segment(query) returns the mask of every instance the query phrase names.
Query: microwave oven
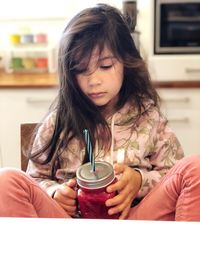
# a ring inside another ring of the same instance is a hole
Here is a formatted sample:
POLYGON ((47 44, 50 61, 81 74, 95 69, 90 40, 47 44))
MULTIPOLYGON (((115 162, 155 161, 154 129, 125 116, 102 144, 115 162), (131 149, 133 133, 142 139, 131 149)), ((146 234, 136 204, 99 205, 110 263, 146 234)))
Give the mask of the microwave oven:
POLYGON ((154 54, 200 54, 200 0, 154 0, 154 54))

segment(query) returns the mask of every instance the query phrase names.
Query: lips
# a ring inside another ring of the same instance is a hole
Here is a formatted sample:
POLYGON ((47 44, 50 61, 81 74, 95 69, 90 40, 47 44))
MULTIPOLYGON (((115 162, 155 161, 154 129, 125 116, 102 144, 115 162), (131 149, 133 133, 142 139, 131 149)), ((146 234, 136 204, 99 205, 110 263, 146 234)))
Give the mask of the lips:
POLYGON ((98 93, 90 93, 89 96, 91 98, 99 98, 105 95, 105 92, 100 92, 98 93))

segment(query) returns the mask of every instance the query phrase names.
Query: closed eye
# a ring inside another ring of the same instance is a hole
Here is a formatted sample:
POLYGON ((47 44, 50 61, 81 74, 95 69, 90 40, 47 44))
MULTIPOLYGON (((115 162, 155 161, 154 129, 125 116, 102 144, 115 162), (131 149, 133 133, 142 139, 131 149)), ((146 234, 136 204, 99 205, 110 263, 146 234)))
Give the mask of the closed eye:
POLYGON ((112 68, 113 65, 103 65, 99 67, 102 69, 107 69, 112 68))

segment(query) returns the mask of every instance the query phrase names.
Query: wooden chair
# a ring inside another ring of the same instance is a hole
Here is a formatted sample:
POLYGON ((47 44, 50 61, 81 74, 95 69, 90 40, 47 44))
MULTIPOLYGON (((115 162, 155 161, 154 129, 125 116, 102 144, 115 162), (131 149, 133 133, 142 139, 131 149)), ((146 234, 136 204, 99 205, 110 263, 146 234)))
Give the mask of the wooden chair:
POLYGON ((24 171, 26 171, 27 166, 28 162, 28 160, 24 153, 27 148, 27 147, 29 143, 30 137, 31 139, 31 134, 32 134, 37 124, 38 123, 24 123, 20 125, 20 129, 21 153, 21 169, 24 171))

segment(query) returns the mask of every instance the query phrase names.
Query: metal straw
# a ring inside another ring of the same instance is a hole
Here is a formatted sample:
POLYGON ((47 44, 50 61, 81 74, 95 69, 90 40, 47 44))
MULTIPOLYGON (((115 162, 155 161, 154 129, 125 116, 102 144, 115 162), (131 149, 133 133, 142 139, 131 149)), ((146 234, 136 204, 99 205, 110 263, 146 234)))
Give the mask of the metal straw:
POLYGON ((85 139, 86 146, 88 155, 89 156, 89 160, 91 164, 92 168, 92 171, 95 172, 95 164, 93 152, 91 140, 89 132, 87 129, 84 129, 83 131, 85 139))

